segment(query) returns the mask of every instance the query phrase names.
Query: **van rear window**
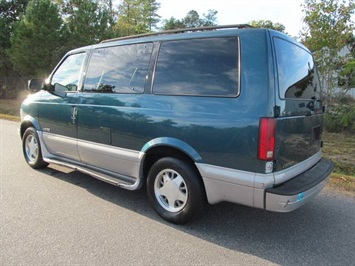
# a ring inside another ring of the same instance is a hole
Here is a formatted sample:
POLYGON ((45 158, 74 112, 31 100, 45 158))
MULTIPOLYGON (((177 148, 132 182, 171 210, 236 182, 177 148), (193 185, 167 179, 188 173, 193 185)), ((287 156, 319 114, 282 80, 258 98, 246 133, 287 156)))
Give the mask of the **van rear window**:
POLYGON ((312 55, 307 51, 300 47, 290 42, 278 38, 274 38, 274 41, 276 52, 278 75, 280 98, 285 99, 289 98, 298 99, 320 99, 320 86, 317 72, 312 55))
POLYGON ((238 63, 239 59, 238 52, 238 37, 225 37, 223 38, 193 39, 186 40, 168 41, 162 43, 160 49, 155 73, 153 93, 157 94, 180 95, 205 96, 230 97, 234 97, 238 96, 239 88, 239 72, 238 63))

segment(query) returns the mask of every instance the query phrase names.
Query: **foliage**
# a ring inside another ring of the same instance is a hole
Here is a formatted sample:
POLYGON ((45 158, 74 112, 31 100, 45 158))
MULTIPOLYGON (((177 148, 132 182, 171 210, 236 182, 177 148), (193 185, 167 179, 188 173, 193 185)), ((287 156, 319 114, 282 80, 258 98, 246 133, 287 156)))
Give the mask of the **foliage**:
POLYGON ((148 27, 150 32, 151 31, 157 28, 157 23, 159 23, 161 18, 162 17, 157 14, 157 11, 160 7, 160 3, 159 3, 155 0, 145 0, 147 1, 142 1, 143 3, 143 20, 148 27))
POLYGON ((66 17, 65 21, 66 33, 68 41, 65 48, 67 50, 77 47, 92 44, 114 36, 111 28, 111 19, 110 19, 108 7, 104 5, 100 5, 98 1, 94 0, 61 0, 60 3, 62 16, 66 17))
POLYGON ((120 35, 126 36, 127 35, 137 34, 149 32, 156 28, 157 23, 160 21, 160 17, 157 13, 157 11, 160 7, 160 3, 155 0, 123 0, 119 6, 118 11, 119 16, 116 28, 120 33, 120 35))
POLYGON ((354 0, 305 0, 302 6, 305 15, 303 20, 305 25, 300 36, 302 41, 314 54, 321 76, 322 87, 326 90, 329 101, 332 90, 338 85, 337 77, 339 73, 348 59, 339 52, 353 41, 354 23, 351 19, 352 14, 354 14, 355 7, 354 0))
POLYGON ((191 28, 205 26, 212 26, 217 25, 217 15, 218 11, 214 10, 209 10, 207 14, 203 14, 201 19, 197 11, 191 9, 183 19, 177 19, 173 17, 164 21, 162 29, 165 30, 179 29, 186 28, 191 28))
POLYGON ((8 52, 11 60, 15 68, 23 73, 41 76, 48 74, 48 70, 54 65, 58 58, 55 58, 55 52, 61 45, 60 41, 63 35, 62 28, 63 22, 59 14, 58 6, 49 0, 33 0, 27 5, 26 14, 15 26, 13 36, 11 36, 11 47, 8 52))
POLYGON ((346 1, 332 0, 305 0, 303 6, 303 10, 305 13, 304 22, 306 26, 301 34, 305 44, 313 50, 316 51, 320 50, 326 47, 330 49, 340 49, 347 45, 348 41, 352 36, 352 31, 354 27, 351 16, 354 12, 355 5, 353 0, 346 1))
POLYGON ((248 23, 249 24, 254 27, 259 28, 264 28, 276 30, 281 32, 286 33, 285 31, 285 27, 283 24, 279 23, 273 23, 272 21, 268 20, 254 20, 248 23))
POLYGON ((355 139, 353 134, 343 133, 334 133, 324 132, 322 138, 323 136, 324 145, 322 150, 326 158, 331 159, 335 163, 335 167, 334 172, 339 173, 345 174, 354 177, 353 181, 355 182, 355 139))
POLYGON ((334 100, 334 103, 328 107, 328 111, 325 116, 325 127, 326 131, 331 132, 337 133, 342 132, 346 132, 355 133, 355 100, 351 96, 347 96, 337 95, 334 100))
POLYGON ((29 0, 14 0, 10 1, 4 0, 0 0, 0 30, 1 28, 0 35, 0 46, 3 48, 9 48, 11 44, 10 41, 11 33, 13 32, 13 28, 14 22, 18 21, 20 17, 24 12, 27 6, 29 0))
POLYGON ((177 19, 173 17, 170 18, 165 20, 164 19, 164 24, 162 28, 164 30, 182 29, 186 28, 186 27, 182 19, 177 19))
POLYGON ((18 77, 19 75, 14 69, 6 50, 11 47, 10 37, 12 36, 13 32, 14 25, 20 18, 23 14, 25 10, 29 0, 14 0, 10 1, 6 0, 0 0, 0 97, 13 97, 12 93, 9 90, 10 86, 8 81, 10 76, 14 76, 18 77))
POLYGON ((348 59, 343 65, 340 70, 339 75, 338 85, 343 88, 345 92, 349 90, 351 88, 355 88, 355 39, 351 42, 353 43, 353 47, 351 49, 351 54, 345 59, 348 59))
POLYGON ((339 71, 339 76, 338 85, 343 88, 344 88, 345 92, 349 90, 351 88, 355 88, 355 61, 354 59, 350 59, 341 69, 340 73, 339 71))

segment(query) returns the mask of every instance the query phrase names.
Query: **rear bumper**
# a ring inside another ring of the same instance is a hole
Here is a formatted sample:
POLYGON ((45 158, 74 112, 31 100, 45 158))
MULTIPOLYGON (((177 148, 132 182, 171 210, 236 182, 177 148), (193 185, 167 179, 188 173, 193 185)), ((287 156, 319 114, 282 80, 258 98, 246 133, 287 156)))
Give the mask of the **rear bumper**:
POLYGON ((306 203, 319 193, 329 181, 329 177, 335 165, 329 160, 322 158, 319 162, 305 172, 283 183, 271 188, 265 190, 265 209, 270 211, 283 212, 288 212, 298 208, 306 203))

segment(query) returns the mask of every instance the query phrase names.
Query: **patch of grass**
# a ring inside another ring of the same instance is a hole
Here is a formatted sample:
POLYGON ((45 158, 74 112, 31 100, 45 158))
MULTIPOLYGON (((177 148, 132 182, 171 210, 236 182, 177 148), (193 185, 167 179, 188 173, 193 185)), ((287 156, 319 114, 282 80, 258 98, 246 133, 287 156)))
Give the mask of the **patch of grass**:
POLYGON ((332 173, 330 181, 327 187, 328 189, 335 190, 348 195, 354 196, 355 194, 355 177, 353 176, 349 176, 340 174, 332 173))
POLYGON ((0 113, 0 119, 4 119, 17 122, 20 122, 20 117, 18 116, 9 115, 0 113))
POLYGON ((23 99, 10 100, 8 99, 0 99, 0 113, 12 116, 19 116, 20 114, 20 107, 23 100, 23 99))
POLYGON ((331 178, 327 188, 333 190, 343 193, 347 195, 355 196, 355 138, 354 134, 335 133, 331 133, 325 132, 323 135, 324 144, 323 151, 323 156, 331 160, 335 163, 335 167, 331 176, 331 178))
POLYGON ((334 172, 340 174, 351 176, 355 177, 355 134, 329 133, 324 133, 323 136, 324 143, 323 152, 325 157, 331 159, 335 163, 335 167, 334 172))

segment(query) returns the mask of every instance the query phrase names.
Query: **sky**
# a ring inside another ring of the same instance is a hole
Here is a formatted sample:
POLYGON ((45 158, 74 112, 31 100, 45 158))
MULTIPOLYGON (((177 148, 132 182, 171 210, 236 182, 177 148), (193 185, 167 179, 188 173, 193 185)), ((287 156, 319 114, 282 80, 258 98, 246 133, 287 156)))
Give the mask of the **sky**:
POLYGON ((303 14, 301 4, 305 1, 301 0, 160 0, 161 6, 157 13, 164 19, 167 19, 171 17, 178 19, 184 18, 190 10, 196 10, 201 17, 203 13, 207 13, 209 9, 217 10, 218 25, 243 24, 255 20, 270 20, 275 23, 281 23, 286 27, 285 31, 291 35, 297 37, 302 27, 302 22, 303 14))

